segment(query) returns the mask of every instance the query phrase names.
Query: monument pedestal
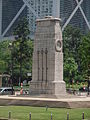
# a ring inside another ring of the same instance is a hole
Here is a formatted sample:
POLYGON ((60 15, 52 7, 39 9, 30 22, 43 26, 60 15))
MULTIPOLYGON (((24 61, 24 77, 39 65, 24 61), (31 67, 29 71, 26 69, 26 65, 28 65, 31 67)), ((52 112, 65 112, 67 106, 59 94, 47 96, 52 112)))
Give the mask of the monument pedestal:
POLYGON ((61 82, 56 81, 52 82, 54 83, 55 93, 53 93, 57 96, 64 95, 66 94, 66 85, 64 81, 59 81, 61 82))
POLYGON ((41 82, 43 81, 39 82, 41 81, 37 82, 31 82, 30 87, 30 94, 35 95, 45 94, 58 96, 63 95, 67 94, 66 93, 66 86, 64 81, 60 81, 59 83, 59 81, 49 82, 45 83, 47 82, 41 82))
POLYGON ((37 20, 37 25, 35 37, 34 44, 33 61, 32 77, 32 81, 30 83, 30 94, 44 94, 60 96, 60 95, 64 95, 66 92, 65 82, 63 80, 63 60, 62 43, 62 34, 60 26, 60 19, 58 18, 48 17, 44 19, 41 19, 37 20))

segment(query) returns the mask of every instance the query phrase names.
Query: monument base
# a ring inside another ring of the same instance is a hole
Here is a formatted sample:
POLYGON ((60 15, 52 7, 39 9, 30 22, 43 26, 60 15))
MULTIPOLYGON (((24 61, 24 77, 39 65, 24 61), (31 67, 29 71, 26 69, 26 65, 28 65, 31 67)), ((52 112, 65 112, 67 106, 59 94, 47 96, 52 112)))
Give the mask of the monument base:
POLYGON ((46 94, 58 96, 67 94, 66 93, 66 89, 65 82, 64 81, 60 81, 48 82, 41 81, 37 82, 31 82, 30 85, 30 89, 29 93, 32 95, 46 94))
POLYGON ((54 84, 55 92, 54 94, 57 96, 64 95, 66 94, 66 85, 64 81, 54 81, 53 84, 54 84))

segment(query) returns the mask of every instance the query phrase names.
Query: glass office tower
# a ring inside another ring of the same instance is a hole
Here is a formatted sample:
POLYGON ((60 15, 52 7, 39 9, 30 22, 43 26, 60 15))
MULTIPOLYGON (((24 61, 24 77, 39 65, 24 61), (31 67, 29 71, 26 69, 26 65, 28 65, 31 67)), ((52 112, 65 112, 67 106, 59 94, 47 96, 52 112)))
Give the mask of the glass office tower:
POLYGON ((31 35, 34 35, 35 30, 36 26, 36 19, 38 18, 42 18, 46 16, 50 16, 59 17, 61 18, 62 31, 64 30, 66 26, 70 24, 71 25, 73 26, 81 29, 82 33, 85 33, 89 31, 90 29, 90 0, 0 0, 0 36, 8 36, 12 35, 12 33, 13 29, 18 22, 18 18, 19 19, 25 16, 26 16, 29 22, 29 26, 31 33, 31 35))
POLYGON ((20 16, 19 14, 17 18, 17 14, 19 10, 20 12, 20 10, 23 5, 23 1, 21 0, 0 0, 0 32, 1 34, 0 35, 4 37, 8 36, 12 36, 13 32, 13 30, 17 24, 19 19, 20 19, 25 16, 27 16, 27 8, 24 9, 20 14, 20 16))
POLYGON ((90 29, 90 0, 60 0, 60 16, 62 20, 62 29, 63 29, 69 24, 75 27, 80 28, 83 33, 85 33, 89 31, 90 29))

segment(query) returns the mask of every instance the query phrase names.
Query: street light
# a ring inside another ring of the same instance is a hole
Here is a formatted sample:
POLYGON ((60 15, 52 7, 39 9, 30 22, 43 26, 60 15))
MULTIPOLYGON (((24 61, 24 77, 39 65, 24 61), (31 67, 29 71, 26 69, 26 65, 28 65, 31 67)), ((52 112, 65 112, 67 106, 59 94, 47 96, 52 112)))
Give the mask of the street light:
POLYGON ((9 45, 9 47, 11 51, 11 82, 12 92, 12 96, 13 94, 13 42, 10 42, 9 45))
POLYGON ((87 97, 90 93, 89 94, 90 87, 90 77, 88 76, 86 77, 87 85, 87 97))
POLYGON ((88 81, 87 79, 88 85, 88 96, 89 94, 89 90, 90 82, 89 78, 90 78, 88 75, 88 81))

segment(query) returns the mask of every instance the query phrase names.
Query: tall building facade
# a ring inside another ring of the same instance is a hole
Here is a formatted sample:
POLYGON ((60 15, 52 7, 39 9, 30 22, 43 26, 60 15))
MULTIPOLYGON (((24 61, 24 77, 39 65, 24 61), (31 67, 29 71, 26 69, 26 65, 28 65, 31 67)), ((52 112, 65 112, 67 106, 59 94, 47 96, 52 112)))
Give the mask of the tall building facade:
POLYGON ((22 0, 7 0, 3 1, 5 0, 0 0, 0 38, 2 39, 4 37, 12 36, 13 34, 13 30, 17 24, 19 20, 20 19, 25 16, 26 18, 27 16, 27 6, 26 8, 22 0))
POLYGON ((63 31, 65 27, 69 24, 75 27, 80 28, 83 33, 85 33, 89 31, 90 29, 90 0, 60 0, 60 4, 61 2, 60 7, 61 5, 60 10, 60 16, 62 20, 62 31, 63 31))
POLYGON ((35 11, 31 11, 30 7, 29 9, 28 7, 28 15, 27 13, 28 17, 29 23, 31 30, 30 29, 32 35, 35 31, 36 25, 35 20, 36 22, 36 18, 44 18, 45 16, 49 16, 60 17, 60 0, 28 0, 31 2, 28 2, 28 5, 32 7, 31 8, 35 11), (37 14, 34 14, 35 13, 37 14))
POLYGON ((89 31, 90 29, 90 0, 4 0, 0 0, 0 37, 3 37, 12 35, 13 29, 16 25, 18 23, 18 19, 20 19, 24 16, 26 16, 29 21, 29 25, 31 33, 31 35, 34 35, 35 30, 36 26, 36 24, 35 22, 37 18, 43 18, 45 16, 50 16, 59 17, 61 18, 62 32, 68 24, 72 25, 72 26, 80 28, 83 33, 85 33, 89 31))

